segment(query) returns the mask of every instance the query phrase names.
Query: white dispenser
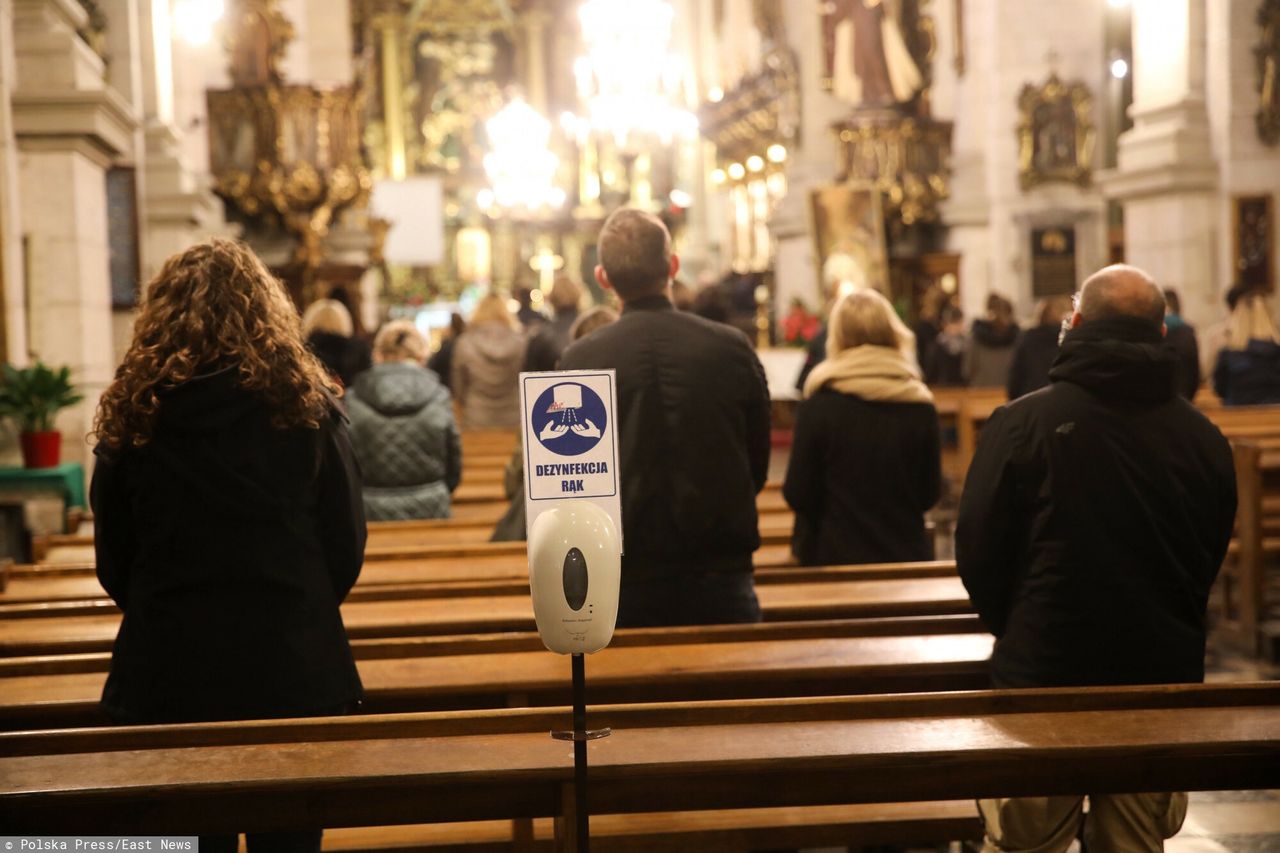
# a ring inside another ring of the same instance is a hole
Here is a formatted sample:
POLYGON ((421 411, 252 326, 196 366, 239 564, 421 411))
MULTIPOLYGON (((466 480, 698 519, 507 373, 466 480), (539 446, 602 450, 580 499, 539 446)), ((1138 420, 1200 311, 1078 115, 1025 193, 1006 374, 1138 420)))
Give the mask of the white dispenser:
POLYGON ((544 645, 551 651, 562 654, 590 654, 605 648, 611 640, 615 625, 619 600, 621 541, 616 525, 609 514, 590 501, 560 501, 538 515, 531 526, 528 545, 530 583, 535 619, 544 645))

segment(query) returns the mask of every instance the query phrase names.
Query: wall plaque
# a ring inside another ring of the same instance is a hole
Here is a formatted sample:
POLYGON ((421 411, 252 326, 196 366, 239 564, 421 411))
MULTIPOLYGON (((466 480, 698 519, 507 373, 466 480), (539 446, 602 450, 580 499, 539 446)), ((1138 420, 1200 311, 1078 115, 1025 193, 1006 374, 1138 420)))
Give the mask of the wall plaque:
POLYGON ((131 167, 113 167, 107 171, 106 181, 109 263, 112 308, 134 308, 137 302, 140 268, 135 169, 131 167))
POLYGON ((1233 206, 1233 266, 1234 282, 1264 288, 1268 291, 1274 290, 1275 282, 1274 233, 1274 199, 1268 195, 1236 196, 1233 206))
POLYGON ((1076 272, 1075 230, 1073 226, 1054 226, 1031 229, 1032 295, 1037 298, 1074 293, 1077 285, 1076 272))

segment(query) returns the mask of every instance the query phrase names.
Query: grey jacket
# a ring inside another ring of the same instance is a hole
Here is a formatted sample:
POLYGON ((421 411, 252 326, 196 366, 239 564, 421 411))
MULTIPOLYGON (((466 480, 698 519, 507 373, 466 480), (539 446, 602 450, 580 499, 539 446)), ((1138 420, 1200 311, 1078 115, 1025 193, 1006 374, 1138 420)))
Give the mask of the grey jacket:
POLYGON ((498 323, 485 323, 469 327, 458 339, 452 354, 452 387, 461 407, 464 426, 469 429, 500 428, 514 428, 520 425, 520 404, 518 378, 524 359, 526 339, 522 332, 498 323))
POLYGON ((347 396, 351 439, 363 474, 365 511, 369 520, 444 518, 450 517, 451 494, 461 479, 461 446, 450 394, 433 372, 415 364, 389 363, 376 365, 358 376, 347 396))

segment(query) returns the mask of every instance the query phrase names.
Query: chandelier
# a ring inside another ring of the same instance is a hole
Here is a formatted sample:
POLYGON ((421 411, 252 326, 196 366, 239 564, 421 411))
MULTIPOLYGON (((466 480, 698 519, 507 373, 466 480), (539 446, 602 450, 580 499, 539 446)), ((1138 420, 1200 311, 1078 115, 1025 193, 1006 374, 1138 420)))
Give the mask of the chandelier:
POLYGON ((624 146, 631 134, 654 134, 665 143, 676 137, 693 138, 698 133, 698 121, 694 113, 676 106, 685 72, 684 62, 666 52, 671 36, 674 11, 667 0, 587 0, 578 11, 588 54, 575 61, 574 72, 579 96, 586 108, 586 116, 566 116, 565 122, 581 137, 588 131, 611 134, 619 146, 624 146))
POLYGON ((478 192, 477 199, 481 207, 487 210, 494 208, 535 212, 548 208, 560 208, 566 201, 566 192, 553 184, 560 161, 548 148, 551 131, 550 123, 522 99, 515 98, 485 123, 491 150, 482 161, 492 187, 478 192))

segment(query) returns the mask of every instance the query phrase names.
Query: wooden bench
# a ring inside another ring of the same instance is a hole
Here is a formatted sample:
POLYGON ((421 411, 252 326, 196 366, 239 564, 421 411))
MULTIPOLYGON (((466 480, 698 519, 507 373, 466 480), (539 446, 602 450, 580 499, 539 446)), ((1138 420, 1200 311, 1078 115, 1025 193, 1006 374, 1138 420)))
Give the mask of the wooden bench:
MULTIPOLYGON (((987 685, 987 662, 993 642, 974 617, 932 617, 912 619, 840 621, 814 626, 788 624, 620 630, 615 643, 589 661, 589 699, 594 703, 845 694, 867 692, 977 689, 987 685)), ((515 636, 440 637, 393 641, 354 641, 360 674, 366 689, 365 713, 566 704, 569 700, 569 659, 546 652, 534 633, 515 636)), ((104 721, 98 706, 110 655, 98 654, 0 659, 0 728, 11 729, 96 725, 104 721)))
MULTIPOLYGON (((766 621, 784 621, 952 614, 972 612, 968 597, 958 577, 926 577, 895 580, 837 580, 820 583, 781 583, 760 585, 757 592, 766 621)), ((532 602, 524 595, 479 595, 362 601, 343 604, 342 612, 348 635, 353 638, 430 635, 533 630, 532 602)), ((0 657, 39 654, 62 654, 109 650, 119 627, 120 616, 113 604, 103 601, 68 615, 60 615, 58 604, 4 605, 5 618, 0 618, 0 657)))
MULTIPOLYGON (((347 601, 476 594, 526 594, 528 590, 527 560, 518 555, 491 559, 473 559, 383 561, 368 564, 348 596, 347 601)), ((4 612, 4 605, 45 603, 94 602, 107 598, 90 566, 27 566, 0 567, 0 577, 9 576, 7 585, 0 584, 0 612, 4 612)), ((853 565, 828 567, 760 566, 753 572, 756 584, 815 582, 843 579, 888 580, 917 577, 950 577, 956 573, 953 561, 853 565)))
MULTIPOLYGON (((507 509, 508 501, 501 499, 455 505, 455 518, 384 522, 369 522, 369 548, 477 542, 487 542, 495 524, 507 509)), ((37 536, 33 541, 33 553, 35 561, 74 562, 90 562, 94 559, 92 533, 77 533, 37 536)), ((770 482, 757 498, 761 535, 771 541, 789 540, 793 519, 792 513, 782 496, 780 483, 770 482)))
MULTIPOLYGON (((973 799, 978 797, 1162 790, 1258 789, 1280 786, 1280 685, 1250 685, 975 692, 960 694, 719 702, 592 708, 588 724, 613 726, 615 735, 592 743, 589 799, 594 815, 973 799)), ((435 822, 569 817, 573 808, 572 767, 568 749, 545 733, 565 725, 567 712, 521 709, 505 711, 28 733, 0 737, 0 823, 13 833, 204 833, 435 822)))
POLYGON ((1232 442, 1238 492, 1237 525, 1238 548, 1223 570, 1219 585, 1219 621, 1227 638, 1250 655, 1262 654, 1272 660, 1277 659, 1276 639, 1280 634, 1275 625, 1267 625, 1267 561, 1280 553, 1280 438, 1232 442))

